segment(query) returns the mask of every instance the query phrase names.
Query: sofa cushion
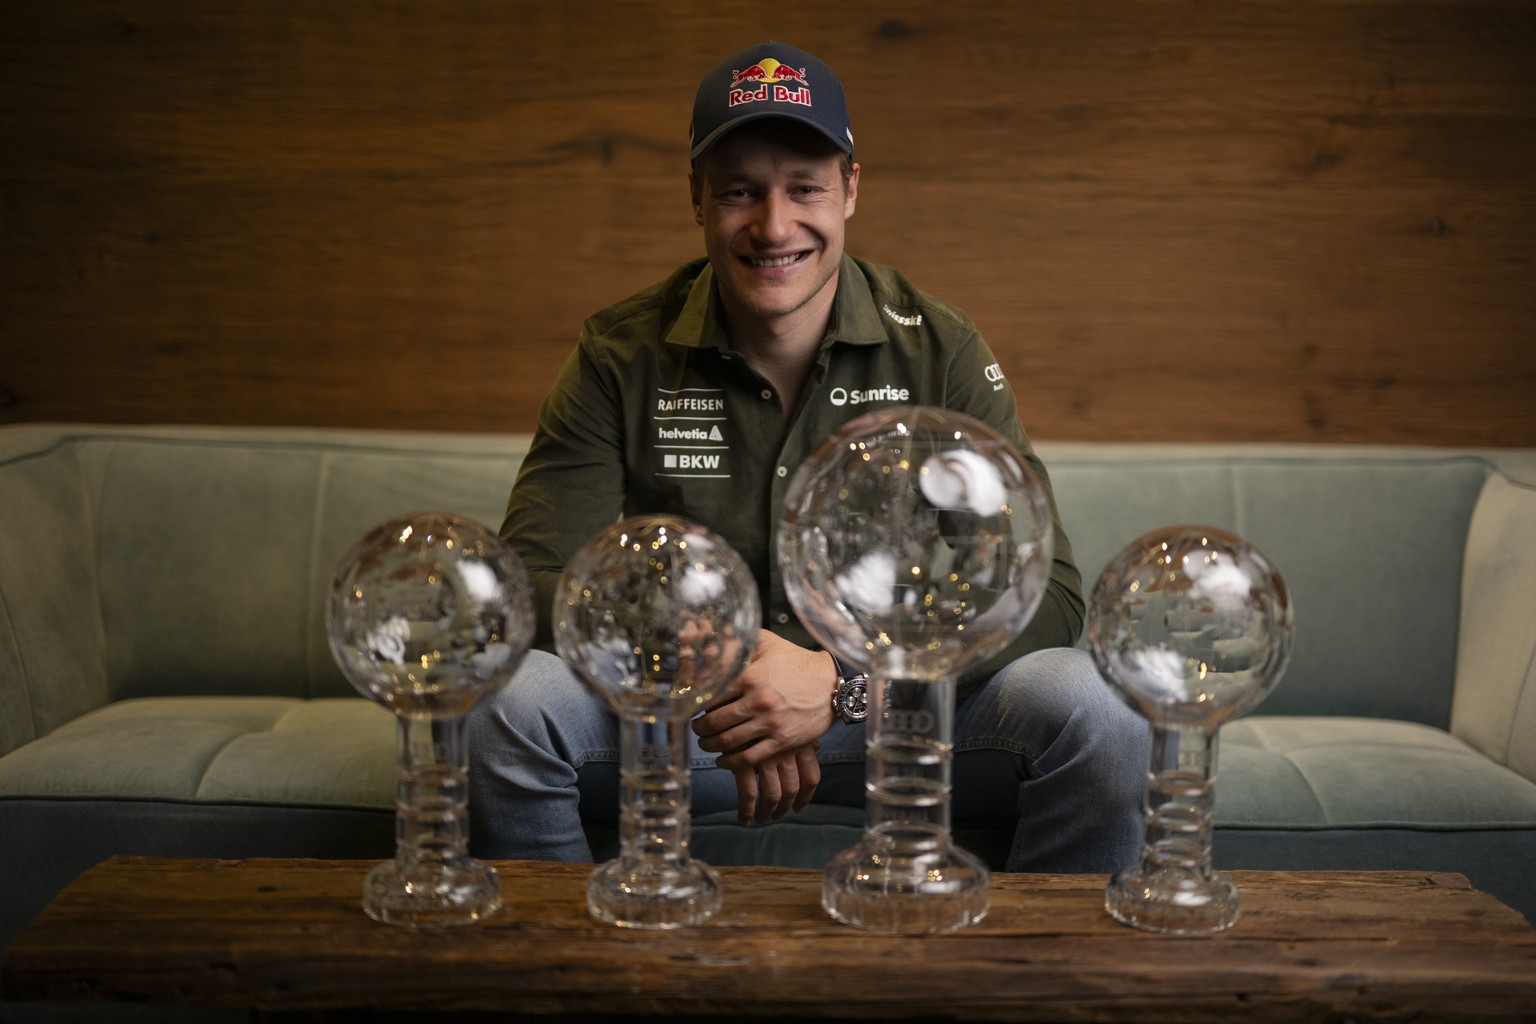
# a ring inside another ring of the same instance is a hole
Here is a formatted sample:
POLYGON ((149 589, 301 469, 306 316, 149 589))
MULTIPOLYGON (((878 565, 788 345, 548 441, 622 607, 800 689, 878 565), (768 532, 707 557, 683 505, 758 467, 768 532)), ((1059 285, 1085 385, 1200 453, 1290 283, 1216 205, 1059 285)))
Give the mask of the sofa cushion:
POLYGON ((304 696, 302 646, 294 641, 308 630, 306 578, 299 570, 307 563, 319 454, 240 445, 127 439, 96 446, 91 453, 100 462, 96 524, 102 622, 114 698, 164 694, 229 693, 304 696))
POLYGON ((305 433, 229 431, 189 436, 128 436, 90 442, 87 475, 94 488, 101 618, 112 699, 167 695, 238 694, 302 697, 344 696, 352 692, 330 657, 325 632, 325 601, 336 566, 353 542, 389 516, 431 508, 457 512, 496 528, 526 442, 517 438, 336 433, 328 443, 313 443, 305 433))
POLYGON ((387 809, 394 807, 394 715, 362 698, 300 699, 252 697, 196 698, 141 698, 112 704, 85 715, 0 759, 0 797, 83 800, 104 799, 387 809))
POLYGON ((0 841, 0 875, 25 882, 0 893, 0 945, 74 875, 111 855, 242 857, 253 856, 386 858, 393 848, 395 788, 395 716, 360 697, 312 700, 263 697, 191 697, 131 699, 98 709, 0 758, 0 837, 48 837, 35 843, 0 841))
POLYGON ((1423 830, 1491 829, 1536 830, 1536 783, 1492 761, 1449 733, 1415 723, 1375 719, 1328 717, 1251 716, 1227 724, 1220 732, 1216 773, 1216 822, 1222 828, 1307 830, 1412 828, 1423 830))

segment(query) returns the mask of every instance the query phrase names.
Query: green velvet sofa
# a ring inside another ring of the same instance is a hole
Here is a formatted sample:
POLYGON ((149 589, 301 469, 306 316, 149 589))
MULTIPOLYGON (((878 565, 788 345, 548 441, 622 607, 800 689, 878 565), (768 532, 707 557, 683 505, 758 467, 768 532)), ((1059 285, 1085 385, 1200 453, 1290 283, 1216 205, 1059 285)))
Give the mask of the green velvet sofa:
MULTIPOLYGON (((287 429, 14 425, 0 428, 0 878, 0 943, 78 872, 111 854, 388 858, 393 850, 393 718, 352 692, 331 660, 324 631, 324 602, 337 560, 367 528, 396 513, 429 508, 457 511, 497 525, 526 436, 287 429)), ((1129 540, 1154 526, 1190 521, 1235 529, 1266 551, 1292 589, 1298 631, 1288 676, 1256 713, 1223 729, 1218 768, 1216 862, 1224 868, 1456 870, 1536 920, 1536 467, 1536 452, 1308 446, 1150 446, 1059 443, 1040 445, 1087 582, 1129 540)), ((768 827, 742 831, 725 816, 696 819, 695 850, 709 862, 817 866, 855 838, 860 812, 813 809, 768 827)), ((995 860, 1002 834, 956 826, 964 842, 995 860)), ((612 837, 592 830, 601 854, 612 837)))

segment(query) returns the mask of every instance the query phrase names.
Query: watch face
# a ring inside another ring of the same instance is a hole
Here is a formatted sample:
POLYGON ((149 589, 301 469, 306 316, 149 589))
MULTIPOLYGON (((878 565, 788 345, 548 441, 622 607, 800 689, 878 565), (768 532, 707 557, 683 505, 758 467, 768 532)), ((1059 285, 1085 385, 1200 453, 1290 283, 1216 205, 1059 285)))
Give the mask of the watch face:
POLYGON ((842 718, 849 723, 862 721, 866 718, 868 709, 867 682, 861 678, 844 682, 839 691, 839 710, 842 718))

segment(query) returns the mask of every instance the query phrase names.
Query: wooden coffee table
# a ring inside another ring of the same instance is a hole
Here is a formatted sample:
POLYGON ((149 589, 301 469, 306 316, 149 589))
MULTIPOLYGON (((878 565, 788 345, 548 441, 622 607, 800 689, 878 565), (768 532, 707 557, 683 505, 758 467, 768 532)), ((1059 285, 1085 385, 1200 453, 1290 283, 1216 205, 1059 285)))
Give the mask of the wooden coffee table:
POLYGON ((274 1019, 374 1020, 387 1011, 409 1011, 414 1022, 450 1012, 566 1016, 643 1015, 685 1018, 1225 1021, 1536 1018, 1536 932, 1520 915, 1456 875, 1403 872, 1234 872, 1244 903, 1238 926, 1215 937, 1170 938, 1126 928, 1101 910, 1105 876, 995 875, 989 917, 963 932, 927 937, 890 936, 853 929, 830 920, 819 907, 819 872, 769 868, 722 868, 725 906, 713 922, 672 932, 639 932, 598 924, 584 910, 587 866, 499 861, 506 906, 486 923, 438 932, 417 932, 376 924, 360 910, 360 887, 368 862, 117 858, 90 870, 64 891, 7 950, 0 990, 3 999, 153 1002, 249 1006, 274 1019))

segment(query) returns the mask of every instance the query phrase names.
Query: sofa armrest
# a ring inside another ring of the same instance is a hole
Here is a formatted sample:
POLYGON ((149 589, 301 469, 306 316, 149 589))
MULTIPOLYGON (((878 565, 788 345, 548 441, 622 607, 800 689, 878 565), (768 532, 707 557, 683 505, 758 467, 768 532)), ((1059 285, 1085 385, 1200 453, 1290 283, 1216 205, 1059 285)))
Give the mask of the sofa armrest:
POLYGON ((1486 480, 1470 523, 1462 579, 1462 604, 1451 731, 1474 748, 1532 780, 1536 780, 1536 487, 1495 472, 1486 480))
POLYGON ((62 429, 49 427, 13 426, 0 429, 0 756, 107 702, 107 685, 91 503, 76 447, 62 429))

